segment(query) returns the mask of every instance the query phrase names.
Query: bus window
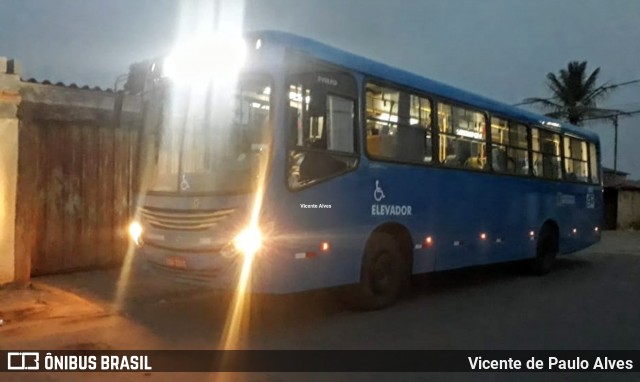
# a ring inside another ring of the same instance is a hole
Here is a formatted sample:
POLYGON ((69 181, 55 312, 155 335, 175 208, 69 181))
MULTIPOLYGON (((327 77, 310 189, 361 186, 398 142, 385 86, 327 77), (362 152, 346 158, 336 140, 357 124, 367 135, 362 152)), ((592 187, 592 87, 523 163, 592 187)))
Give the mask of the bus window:
POLYGON ((332 95, 328 95, 326 104, 327 128, 327 150, 354 153, 354 133, 353 129, 354 121, 354 101, 343 97, 332 95))
POLYGON ((498 172, 525 175, 529 174, 528 153, 528 135, 527 126, 508 122, 499 118, 491 117, 492 146, 492 166, 494 171, 498 172))
POLYGON ((235 90, 218 94, 209 88, 206 92, 195 94, 186 102, 168 102, 162 116, 162 122, 158 122, 160 134, 156 137, 157 148, 152 180, 149 189, 158 192, 203 193, 225 193, 246 192, 255 189, 258 172, 266 160, 266 149, 269 145, 270 95, 264 89, 270 89, 271 82, 268 77, 257 75, 247 75, 239 78, 235 90), (212 98, 221 102, 211 102, 212 98))
POLYGON ((558 134, 532 127, 531 132, 532 136, 533 166, 535 176, 551 179, 561 179, 562 175, 561 169, 560 146, 560 137, 558 134))
POLYGON ((438 106, 438 117, 440 132, 440 139, 439 158, 441 163, 449 167, 460 167, 480 170, 485 169, 486 160, 485 143, 485 117, 482 113, 473 111, 463 108, 441 103, 438 106))
POLYGON ((289 100, 289 124, 293 147, 289 154, 288 174, 289 172, 289 186, 294 189, 343 173, 353 168, 356 162, 355 145, 355 83, 350 76, 338 73, 313 72, 295 76, 290 82, 288 94, 289 100))
POLYGON ((509 157, 515 165, 514 173, 520 175, 528 175, 529 171, 528 150, 528 128, 524 125, 514 123, 510 123, 509 134, 510 148, 508 149, 509 157))
POLYGON ((508 172, 508 163, 506 146, 509 140, 507 121, 496 117, 491 117, 491 130, 492 152, 492 166, 494 171, 499 172, 508 172))
POLYGON ((594 143, 590 143, 589 145, 590 161, 590 168, 591 182, 594 183, 599 183, 599 169, 597 155, 596 146, 594 143))
POLYGON ((426 163, 432 162, 432 129, 431 119, 432 109, 430 100, 411 94, 410 101, 409 126, 401 125, 398 136, 399 146, 404 156, 407 161, 413 161, 417 160, 426 163))
POLYGON ((366 89, 367 151, 371 156, 414 163, 428 163, 432 161, 431 124, 431 103, 428 99, 394 89, 383 87, 368 82, 366 89))
POLYGON ((396 146, 397 128, 399 109, 400 92, 396 90, 385 88, 369 83, 366 88, 366 95, 367 151, 371 156, 386 158, 395 158, 397 150, 396 146))
POLYGON ((567 180, 574 181, 586 182, 589 180, 588 167, 587 146, 586 142, 575 138, 564 136, 564 155, 565 175, 567 180))

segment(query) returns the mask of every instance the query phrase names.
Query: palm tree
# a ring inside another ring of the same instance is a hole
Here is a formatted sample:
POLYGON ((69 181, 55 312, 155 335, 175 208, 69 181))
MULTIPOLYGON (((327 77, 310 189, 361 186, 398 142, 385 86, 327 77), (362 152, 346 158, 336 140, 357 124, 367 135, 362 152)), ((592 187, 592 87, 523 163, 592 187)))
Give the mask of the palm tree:
POLYGON ((567 68, 559 70, 558 75, 551 72, 547 74, 547 84, 552 94, 551 98, 528 98, 523 103, 539 103, 543 108, 552 110, 547 116, 566 120, 575 125, 581 125, 586 118, 601 116, 606 113, 611 113, 611 110, 597 109, 597 102, 605 97, 611 88, 605 85, 595 86, 601 69, 597 67, 589 76, 586 72, 587 62, 572 61, 568 63, 567 68))

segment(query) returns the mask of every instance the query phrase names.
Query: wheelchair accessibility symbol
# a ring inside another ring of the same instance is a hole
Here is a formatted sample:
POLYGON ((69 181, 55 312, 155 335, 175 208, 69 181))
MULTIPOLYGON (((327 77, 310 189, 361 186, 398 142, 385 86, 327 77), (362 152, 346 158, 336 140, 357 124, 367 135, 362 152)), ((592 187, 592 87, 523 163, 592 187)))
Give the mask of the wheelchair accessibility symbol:
POLYGON ((412 216, 412 205, 394 204, 377 204, 387 197, 386 196, 383 190, 380 186, 379 180, 375 180, 375 189, 373 195, 375 203, 371 205, 371 216, 412 216))
POLYGON ((375 184, 376 184, 374 192, 374 198, 376 202, 379 202, 385 198, 385 195, 383 191, 379 185, 379 180, 376 180, 375 184))
POLYGON ((185 174, 182 175, 182 180, 180 184, 180 187, 182 191, 187 191, 190 189, 190 185, 187 179, 185 174))

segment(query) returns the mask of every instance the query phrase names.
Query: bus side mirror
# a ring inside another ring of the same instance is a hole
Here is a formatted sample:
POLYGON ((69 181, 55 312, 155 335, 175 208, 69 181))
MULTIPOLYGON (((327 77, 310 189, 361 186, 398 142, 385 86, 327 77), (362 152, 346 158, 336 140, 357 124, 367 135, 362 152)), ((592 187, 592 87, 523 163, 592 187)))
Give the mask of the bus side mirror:
POLYGON ((155 62, 148 60, 139 62, 129 65, 129 71, 127 76, 127 80, 124 86, 124 90, 130 94, 140 94, 146 91, 147 82, 158 78, 160 74, 159 66, 155 62))
POLYGON ((148 62, 138 62, 130 65, 128 74, 127 81, 124 86, 125 91, 131 94, 141 94, 144 90, 147 76, 148 68, 148 62))

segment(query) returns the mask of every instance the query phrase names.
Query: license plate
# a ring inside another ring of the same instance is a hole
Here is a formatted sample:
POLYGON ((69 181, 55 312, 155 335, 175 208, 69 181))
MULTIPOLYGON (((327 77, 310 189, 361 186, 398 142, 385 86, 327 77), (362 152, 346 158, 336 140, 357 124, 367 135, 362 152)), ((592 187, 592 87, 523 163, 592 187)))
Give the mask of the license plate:
POLYGON ((187 264, 185 259, 181 257, 175 256, 170 256, 165 258, 165 264, 170 267, 174 268, 185 269, 187 268, 187 264))

